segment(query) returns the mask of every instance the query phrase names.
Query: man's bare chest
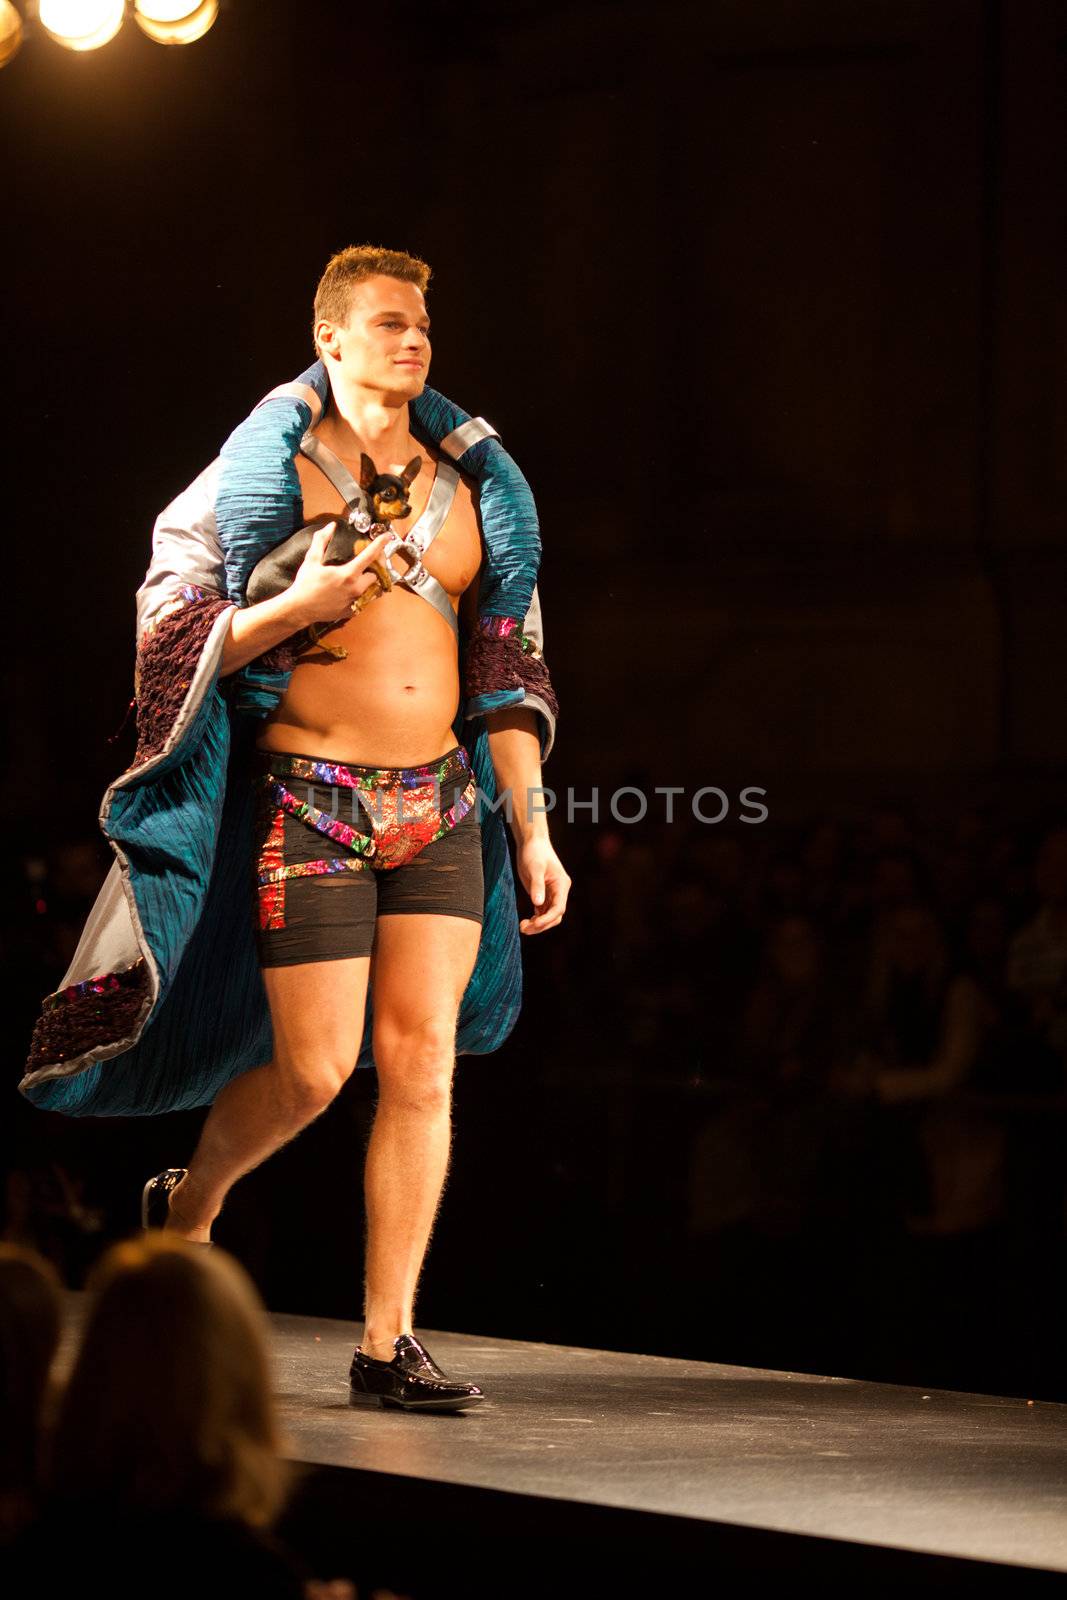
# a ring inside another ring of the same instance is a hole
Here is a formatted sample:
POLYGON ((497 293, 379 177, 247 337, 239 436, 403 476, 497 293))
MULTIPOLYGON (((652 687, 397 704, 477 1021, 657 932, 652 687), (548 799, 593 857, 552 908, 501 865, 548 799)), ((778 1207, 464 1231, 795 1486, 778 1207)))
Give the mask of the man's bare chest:
MULTIPOLYGON (((423 563, 454 600, 458 600, 474 581, 482 561, 481 535, 471 489, 461 477, 444 522, 426 551, 423 563)), ((338 512, 344 509, 344 499, 337 489, 311 460, 299 454, 296 461, 303 497, 303 519, 306 523, 316 516, 338 512)), ((408 517, 393 524, 393 529, 403 537, 415 526, 426 507, 434 483, 436 463, 424 450, 422 469, 409 490, 411 512, 408 517)), ((406 569, 410 562, 399 551, 392 559, 396 570, 406 569)))

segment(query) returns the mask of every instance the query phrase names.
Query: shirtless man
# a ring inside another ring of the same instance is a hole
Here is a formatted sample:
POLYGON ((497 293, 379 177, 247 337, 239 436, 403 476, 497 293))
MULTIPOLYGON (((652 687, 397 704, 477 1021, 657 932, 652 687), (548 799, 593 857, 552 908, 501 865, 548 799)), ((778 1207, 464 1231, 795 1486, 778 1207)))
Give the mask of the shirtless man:
MULTIPOLYGON (((458 1010, 476 961, 481 931, 481 847, 474 807, 461 820, 392 870, 335 871, 319 858, 313 873, 285 880, 293 921, 274 929, 267 889, 261 889, 259 947, 275 1042, 274 1059, 229 1081, 214 1102, 186 1176, 172 1188, 165 1226, 190 1240, 206 1243, 230 1186, 293 1137, 331 1103, 354 1068, 363 1035, 368 984, 374 983, 374 1056, 379 1092, 364 1174, 367 1223, 363 1341, 353 1360, 351 1397, 450 1410, 483 1398, 477 1386, 448 1380, 412 1333, 415 1292, 448 1168, 451 1143, 451 1091, 458 1010)), ((351 615, 351 601, 376 581, 365 568, 383 552, 384 536, 343 566, 322 563, 333 525, 317 533, 293 584, 281 595, 234 611, 220 673, 230 674, 312 623, 348 618, 323 638, 348 652, 341 660, 315 648, 298 657, 287 691, 256 738, 264 785, 308 777, 298 758, 337 764, 341 782, 356 769, 443 768, 459 789, 469 773, 452 732, 461 692, 456 635, 444 617, 410 589, 394 587, 351 615)), ((394 257, 404 275, 324 276, 316 298, 314 339, 329 376, 333 401, 313 434, 358 480, 364 451, 379 471, 399 474, 418 455, 423 463, 410 488, 410 529, 425 509, 440 455, 411 437, 408 404, 427 384, 431 326, 423 295, 429 270, 411 257, 394 257)), ((536 910, 519 925, 530 936, 560 924, 571 881, 555 853, 544 814, 528 815, 527 794, 542 783, 535 711, 523 707, 486 716, 498 791, 510 790, 517 874, 536 910)), ((425 561, 457 612, 476 605, 482 540, 471 484, 463 478, 425 561)), ((344 497, 311 459, 297 456, 305 520, 344 509, 344 497)), ((345 851, 298 819, 272 813, 284 842, 312 841, 302 859, 332 857, 340 870, 345 851)), ((320 782, 313 802, 325 812, 366 830, 345 787, 338 807, 320 782)), ((256 845, 269 850, 268 815, 256 845)), ((409 565, 399 552, 392 559, 397 572, 409 565)))

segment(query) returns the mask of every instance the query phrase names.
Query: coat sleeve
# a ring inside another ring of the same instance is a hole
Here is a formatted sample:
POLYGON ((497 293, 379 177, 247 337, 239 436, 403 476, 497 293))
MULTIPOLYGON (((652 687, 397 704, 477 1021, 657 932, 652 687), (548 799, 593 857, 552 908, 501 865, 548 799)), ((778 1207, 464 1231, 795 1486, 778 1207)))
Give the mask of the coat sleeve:
POLYGON ((531 707, 538 715, 542 746, 541 763, 546 760, 554 744, 558 706, 543 654, 543 623, 538 589, 535 583, 531 604, 521 630, 523 635, 532 641, 536 656, 544 670, 544 677, 541 683, 525 687, 523 705, 531 707))
POLYGON ((134 672, 138 741, 134 767, 154 757, 168 741, 192 680, 203 672, 205 647, 210 644, 211 674, 217 673, 229 627, 219 621, 223 613, 237 608, 227 597, 224 557, 215 521, 215 499, 220 463, 217 458, 158 515, 153 529, 151 562, 136 595, 136 658, 134 672))
POLYGON ((153 528, 151 561, 145 577, 136 594, 136 626, 138 639, 157 622, 161 614, 190 586, 226 598, 225 565, 215 517, 215 499, 221 462, 217 458, 158 515, 153 528))
POLYGON ((476 618, 465 650, 464 669, 465 720, 496 710, 528 707, 536 713, 543 765, 555 743, 558 703, 544 657, 544 634, 539 592, 535 581, 530 605, 524 618, 483 614, 476 618))

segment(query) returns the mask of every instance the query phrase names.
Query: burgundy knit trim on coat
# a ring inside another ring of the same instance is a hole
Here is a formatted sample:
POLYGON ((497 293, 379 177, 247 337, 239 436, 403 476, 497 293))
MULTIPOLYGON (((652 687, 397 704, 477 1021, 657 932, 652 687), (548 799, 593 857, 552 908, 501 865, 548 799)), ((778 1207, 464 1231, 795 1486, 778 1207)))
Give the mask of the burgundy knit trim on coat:
POLYGON ((132 767, 140 766, 162 750, 183 704, 207 638, 220 612, 232 603, 213 593, 189 584, 175 600, 182 603, 160 615, 139 639, 135 672, 137 745, 132 767))
POLYGON ((98 1045, 114 1043, 132 1035, 146 1002, 149 985, 148 969, 143 956, 126 969, 73 984, 46 997, 34 1030, 25 1070, 29 1072, 75 1058, 98 1045))
POLYGON ((521 619, 489 616, 480 618, 476 629, 467 640, 464 668, 464 693, 468 699, 501 690, 521 688, 542 698, 554 716, 558 716, 558 705, 546 666, 534 640, 521 632, 521 619))

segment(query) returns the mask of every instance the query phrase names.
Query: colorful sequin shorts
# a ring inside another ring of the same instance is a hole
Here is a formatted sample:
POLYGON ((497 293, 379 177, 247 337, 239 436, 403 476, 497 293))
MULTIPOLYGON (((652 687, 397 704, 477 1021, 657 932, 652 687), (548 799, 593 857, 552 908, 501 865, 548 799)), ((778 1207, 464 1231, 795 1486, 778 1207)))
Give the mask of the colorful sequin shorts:
POLYGON ((467 750, 460 744, 436 761, 409 768, 377 768, 334 762, 290 752, 254 751, 256 937, 261 966, 279 966, 371 955, 378 915, 400 913, 430 913, 484 921, 484 898, 481 829, 475 804, 477 786, 467 750))

